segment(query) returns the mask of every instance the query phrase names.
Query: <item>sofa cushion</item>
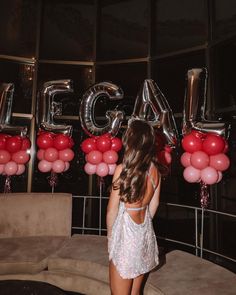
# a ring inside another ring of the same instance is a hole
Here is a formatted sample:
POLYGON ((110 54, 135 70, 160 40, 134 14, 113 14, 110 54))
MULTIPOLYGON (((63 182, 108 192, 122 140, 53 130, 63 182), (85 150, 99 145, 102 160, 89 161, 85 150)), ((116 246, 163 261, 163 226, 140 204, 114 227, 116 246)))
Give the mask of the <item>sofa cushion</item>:
POLYGON ((166 254, 166 263, 158 271, 151 273, 148 280, 148 284, 158 288, 165 294, 172 295, 177 295, 188 294, 197 295, 202 294, 206 295, 221 294, 236 294, 236 275, 224 268, 209 261, 200 258, 191 254, 182 251, 176 250, 166 254))
POLYGON ((72 194, 62 193, 9 193, 7 194, 0 194, 0 237, 14 237, 37 236, 71 236, 72 194))
POLYGON ((106 282, 108 282, 108 265, 109 263, 108 259, 107 246, 107 239, 105 236, 91 235, 73 235, 71 239, 66 242, 62 248, 49 258, 48 263, 48 267, 49 271, 66 271, 79 274, 85 276, 106 282))
POLYGON ((63 245, 63 243, 69 238, 65 237, 48 237, 33 237, 11 238, 0 238, 0 274, 32 273, 36 273, 41 271, 47 268, 48 256, 55 252, 59 248, 63 245))

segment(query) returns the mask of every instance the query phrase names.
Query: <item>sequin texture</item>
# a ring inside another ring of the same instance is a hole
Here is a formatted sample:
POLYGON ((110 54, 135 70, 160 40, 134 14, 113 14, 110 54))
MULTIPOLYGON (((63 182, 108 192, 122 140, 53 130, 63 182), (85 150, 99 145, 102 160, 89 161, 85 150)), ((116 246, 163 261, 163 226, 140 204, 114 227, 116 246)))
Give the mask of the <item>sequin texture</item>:
POLYGON ((159 264, 158 252, 158 248, 151 216, 147 205, 144 222, 140 224, 135 223, 129 214, 126 210, 124 202, 120 202, 118 214, 113 226, 111 237, 108 242, 108 246, 109 258, 114 264, 121 277, 125 279, 132 279, 151 270, 159 264))

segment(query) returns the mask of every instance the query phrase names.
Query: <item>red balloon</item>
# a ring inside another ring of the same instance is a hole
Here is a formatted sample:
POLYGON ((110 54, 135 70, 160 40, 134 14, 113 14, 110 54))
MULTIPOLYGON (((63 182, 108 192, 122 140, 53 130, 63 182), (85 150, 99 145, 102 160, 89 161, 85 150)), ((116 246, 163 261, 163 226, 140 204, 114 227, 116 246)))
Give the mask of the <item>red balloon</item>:
POLYGON ((74 154, 73 150, 72 150, 68 148, 60 151, 59 152, 59 159, 65 162, 69 162, 70 161, 74 158, 74 154))
POLYGON ((207 134, 206 133, 202 133, 202 132, 196 130, 192 130, 191 133, 193 135, 196 137, 201 139, 202 141, 206 136, 207 134))
POLYGON ((103 153, 103 161, 107 164, 114 164, 116 163, 118 159, 118 155, 116 151, 113 150, 109 150, 103 153))
POLYGON ((69 143, 68 148, 72 148, 74 145, 75 144, 73 138, 71 137, 69 137, 69 143))
POLYGON ((111 139, 111 150, 113 150, 117 152, 121 150, 122 148, 122 142, 120 138, 116 137, 115 137, 111 139))
POLYGON ((159 133, 159 131, 156 135, 156 141, 157 151, 160 151, 164 149, 166 141, 165 136, 164 137, 163 133, 159 133))
POLYGON ((22 139, 22 145, 21 149, 24 150, 30 149, 31 145, 31 143, 29 139, 25 137, 25 138, 22 139))
POLYGON ((43 160, 44 159, 44 155, 45 151, 44 149, 39 149, 37 153, 37 159, 39 160, 43 160))
POLYGON ((204 141, 203 142, 202 146, 202 150, 206 152, 209 155, 215 155, 223 152, 223 151, 225 147, 225 142, 223 138, 221 136, 213 134, 207 134, 207 135, 204 141))
POLYGON ((97 148, 100 152, 104 152, 110 150, 111 148, 111 141, 110 137, 103 135, 104 136, 100 136, 97 140, 96 144, 97 148))
POLYGON ((225 145, 223 152, 223 153, 227 153, 229 149, 229 145, 227 141, 227 140, 224 139, 225 145))
POLYGON ((88 153, 92 151, 97 149, 96 144, 96 139, 92 138, 88 138, 84 140, 81 145, 81 148, 84 153, 88 153))
POLYGON ((190 166, 191 164, 190 160, 191 156, 191 153, 185 152, 184 152, 181 157, 180 161, 183 166, 186 167, 190 166))
POLYGON ((0 164, 5 164, 9 162, 11 158, 11 156, 9 152, 5 150, 0 150, 0 164))
POLYGON ((69 137, 63 134, 60 134, 56 135, 56 136, 54 140, 53 145, 57 150, 62 150, 68 148, 68 147, 70 144, 70 142, 69 137))
POLYGON ((51 148, 46 149, 44 153, 44 158, 46 161, 53 162, 58 159, 59 153, 58 155, 58 150, 55 148, 51 147, 51 148))
POLYGON ((206 168, 208 165, 210 160, 208 155, 204 152, 202 151, 198 151, 194 152, 191 156, 190 161, 192 166, 197 169, 201 169, 199 170, 206 168))
POLYGON ((95 151, 91 151, 88 155, 87 153, 87 161, 90 163, 95 165, 100 163, 102 160, 103 156, 101 152, 97 150, 93 150, 95 151))
POLYGON ((230 160, 229 160, 228 156, 223 153, 221 153, 219 154, 210 156, 210 163, 209 165, 214 168, 218 171, 223 171, 227 170, 230 164, 230 160))
POLYGON ((20 150, 21 150, 22 144, 22 138, 19 136, 15 136, 7 138, 6 143, 6 148, 10 153, 14 153, 20 150))
POLYGON ((5 149, 6 145, 6 141, 7 139, 6 134, 0 134, 0 149, 5 149))
POLYGON ((24 164, 28 162, 30 158, 29 154, 25 151, 23 150, 21 150, 17 152, 12 154, 12 160, 16 162, 18 164, 24 164))
POLYGON ((53 137, 49 134, 51 133, 42 133, 38 136, 37 140, 37 144, 40 149, 46 149, 52 147, 53 147, 53 137))
POLYGON ((157 154, 157 158, 159 162, 163 165, 168 165, 172 162, 172 158, 171 154, 167 152, 164 150, 160 151, 157 154))
POLYGON ((183 149, 187 152, 192 153, 196 151, 198 151, 202 149, 202 140, 199 138, 190 133, 190 134, 184 136, 184 138, 182 140, 182 145, 183 149))

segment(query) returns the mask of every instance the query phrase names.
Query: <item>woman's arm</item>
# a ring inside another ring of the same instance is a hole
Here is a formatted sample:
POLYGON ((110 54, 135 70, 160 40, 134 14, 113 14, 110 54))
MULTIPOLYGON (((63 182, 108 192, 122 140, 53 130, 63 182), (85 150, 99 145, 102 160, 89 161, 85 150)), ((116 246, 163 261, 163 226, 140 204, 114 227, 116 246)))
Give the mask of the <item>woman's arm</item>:
POLYGON ((151 215, 152 219, 153 218, 156 212, 159 205, 160 194, 161 184, 161 178, 159 175, 159 180, 158 180, 159 182, 157 187, 151 200, 149 204, 149 211, 151 215))
MULTIPOLYGON (((107 209, 106 219, 107 229, 107 237, 110 238, 113 225, 117 216, 119 207, 120 198, 119 193, 119 189, 115 190, 114 191, 113 187, 110 195, 108 204, 107 209)), ((122 165, 121 164, 117 166, 114 174, 112 182, 113 182, 119 178, 122 169, 122 165)))

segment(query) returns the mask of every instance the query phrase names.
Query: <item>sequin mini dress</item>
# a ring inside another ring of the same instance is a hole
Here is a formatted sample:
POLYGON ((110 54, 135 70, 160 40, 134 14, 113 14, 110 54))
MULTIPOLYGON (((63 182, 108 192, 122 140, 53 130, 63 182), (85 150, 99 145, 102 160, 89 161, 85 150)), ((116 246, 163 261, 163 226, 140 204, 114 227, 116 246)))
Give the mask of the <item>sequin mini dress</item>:
POLYGON ((159 264, 158 252, 158 248, 155 233, 153 228, 152 219, 148 205, 146 208, 145 217, 143 223, 139 224, 136 223, 129 214, 128 211, 135 210, 142 210, 146 207, 136 208, 126 208, 125 203, 120 201, 118 214, 114 223, 112 230, 111 238, 109 239, 108 244, 109 260, 113 260, 112 261, 120 275, 124 279, 132 279, 140 275, 148 272, 154 268, 159 264))

